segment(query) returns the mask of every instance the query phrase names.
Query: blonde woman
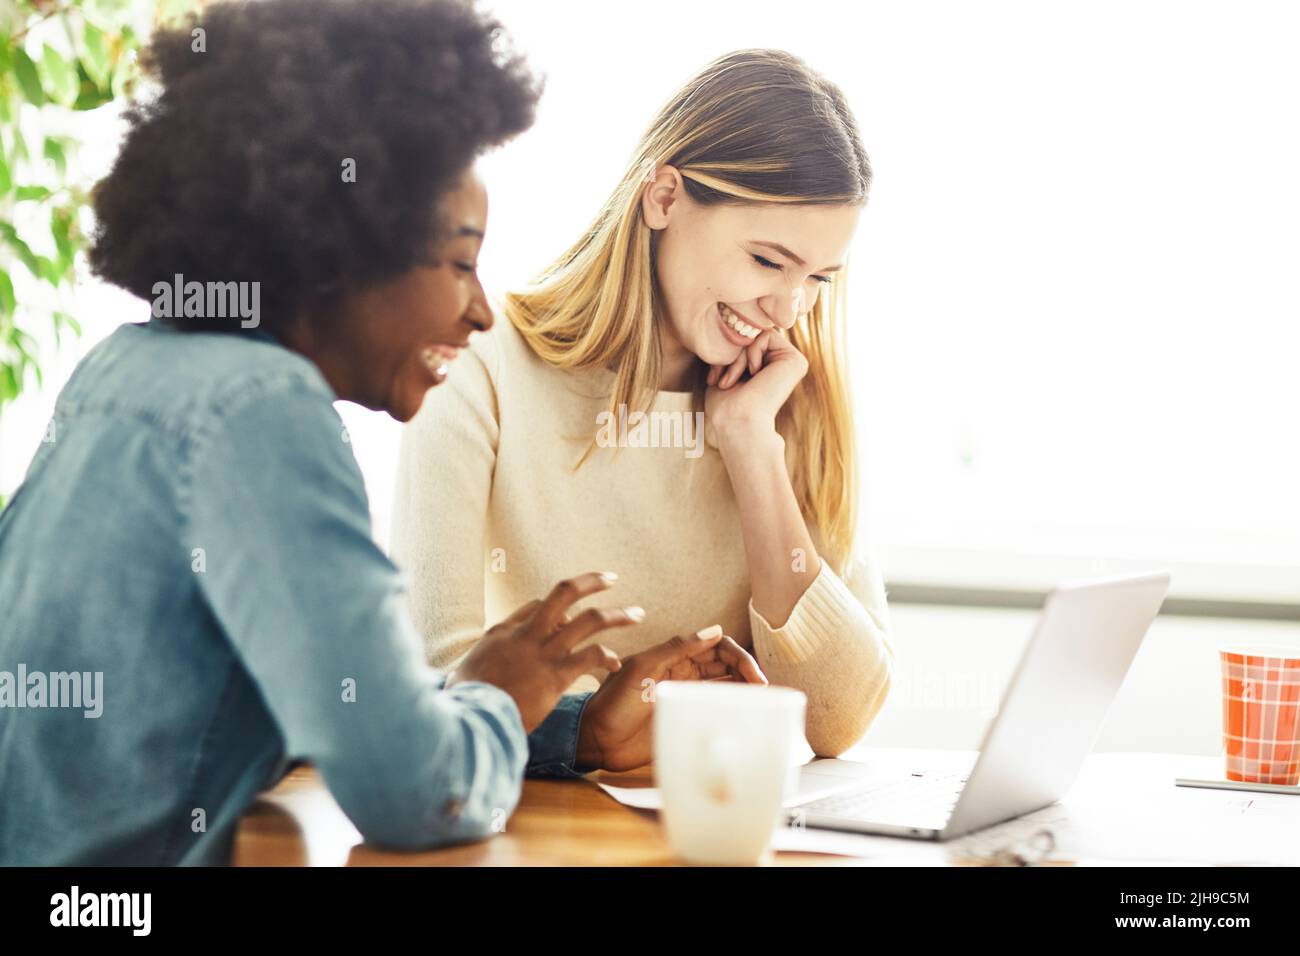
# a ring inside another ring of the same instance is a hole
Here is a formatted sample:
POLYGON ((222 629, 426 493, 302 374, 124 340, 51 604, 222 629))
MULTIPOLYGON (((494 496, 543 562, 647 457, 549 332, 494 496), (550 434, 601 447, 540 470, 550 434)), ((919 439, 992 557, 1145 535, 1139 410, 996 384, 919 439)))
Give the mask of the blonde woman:
MULTIPOLYGON (((817 755, 838 755, 862 737, 887 698, 894 659, 884 585, 868 549, 854 548, 859 486, 841 332, 845 259, 868 193, 872 172, 854 120, 839 90, 787 52, 744 49, 712 62, 668 102, 642 138, 621 181, 589 229, 526 290, 505 296, 502 321, 461 356, 447 386, 429 399, 404 434, 394 516, 394 557, 410 571, 412 609, 433 665, 454 668, 493 621, 556 578, 597 566, 618 572, 620 597, 645 611, 641 625, 602 635, 607 646, 622 657, 716 622, 754 657, 769 681, 807 693, 807 740, 817 755)), ((597 671, 574 686, 574 773, 648 762, 648 730, 616 755, 587 745, 591 730, 609 718, 597 671)), ((649 722, 643 703, 632 719, 623 705, 621 719, 649 722)))

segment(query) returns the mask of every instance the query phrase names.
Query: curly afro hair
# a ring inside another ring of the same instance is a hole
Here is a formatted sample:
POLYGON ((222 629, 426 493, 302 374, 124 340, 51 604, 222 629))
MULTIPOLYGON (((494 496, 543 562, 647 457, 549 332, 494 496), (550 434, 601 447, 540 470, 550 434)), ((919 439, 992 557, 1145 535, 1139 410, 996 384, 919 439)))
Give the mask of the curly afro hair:
MULTIPOLYGON (((434 257, 440 235, 439 201, 480 154, 531 126, 543 84, 508 45, 501 24, 478 11, 471 0, 261 0, 216 3, 180 27, 156 32, 142 58, 143 69, 161 85, 156 95, 128 108, 128 132, 112 170, 93 192, 97 225, 89 260, 96 275, 148 300, 157 281, 171 282, 175 273, 198 282, 258 281, 266 325, 286 321, 318 295, 380 283, 434 257), (354 181, 344 174, 353 161, 354 181)), ((211 321, 181 318, 176 322, 195 329, 211 321)))

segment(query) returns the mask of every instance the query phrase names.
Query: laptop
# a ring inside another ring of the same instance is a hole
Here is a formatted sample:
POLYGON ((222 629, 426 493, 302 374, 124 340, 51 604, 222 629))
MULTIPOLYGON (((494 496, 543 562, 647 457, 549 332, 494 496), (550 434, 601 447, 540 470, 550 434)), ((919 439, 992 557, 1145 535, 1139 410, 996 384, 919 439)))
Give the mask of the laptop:
MULTIPOLYGON (((809 827, 945 841, 1040 809, 1058 801, 1074 783, 1142 641, 1165 599, 1170 583, 1169 571, 1085 580, 1061 585, 1049 593, 1038 621, 977 754, 963 766, 870 775, 789 808, 787 823, 809 827)), ((817 763, 807 765, 801 789, 809 788, 809 778, 817 776, 817 763)))

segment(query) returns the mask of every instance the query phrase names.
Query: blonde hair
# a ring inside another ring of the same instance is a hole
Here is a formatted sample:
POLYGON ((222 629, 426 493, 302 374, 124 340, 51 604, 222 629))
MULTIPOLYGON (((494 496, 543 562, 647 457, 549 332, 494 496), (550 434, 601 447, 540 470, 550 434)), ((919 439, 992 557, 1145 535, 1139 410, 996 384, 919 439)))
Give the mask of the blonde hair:
MULTIPOLYGON (((778 50, 751 49, 733 52, 712 62, 671 98, 645 132, 622 179, 584 236, 548 267, 528 289, 505 295, 504 313, 540 358, 560 369, 614 368, 611 409, 648 410, 659 384, 661 357, 657 324, 663 312, 654 275, 655 238, 641 216, 641 198, 647 172, 664 165, 677 167, 690 198, 700 203, 865 204, 872 174, 855 122, 840 90, 792 55, 778 50)), ((824 557, 841 573, 852 552, 858 510, 857 469, 848 379, 844 363, 843 319, 846 276, 842 273, 787 333, 791 342, 808 360, 809 370, 778 415, 777 426, 786 443, 793 488, 806 521, 820 538, 824 557)), ((697 403, 703 400, 702 374, 696 386, 697 403)), ((577 466, 594 451, 594 442, 577 466)))

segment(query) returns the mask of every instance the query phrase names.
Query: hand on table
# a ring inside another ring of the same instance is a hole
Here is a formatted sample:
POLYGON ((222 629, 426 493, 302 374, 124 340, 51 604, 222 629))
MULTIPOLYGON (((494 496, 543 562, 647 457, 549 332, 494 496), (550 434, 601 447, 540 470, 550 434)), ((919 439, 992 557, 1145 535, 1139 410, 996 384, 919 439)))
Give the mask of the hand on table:
POLYGON ((676 637, 625 659, 620 669, 608 677, 586 706, 581 722, 577 758, 579 764, 614 771, 630 770, 650 763, 653 755, 652 726, 654 685, 663 680, 706 680, 718 678, 766 685, 766 680, 753 657, 715 625, 686 638, 676 637))

